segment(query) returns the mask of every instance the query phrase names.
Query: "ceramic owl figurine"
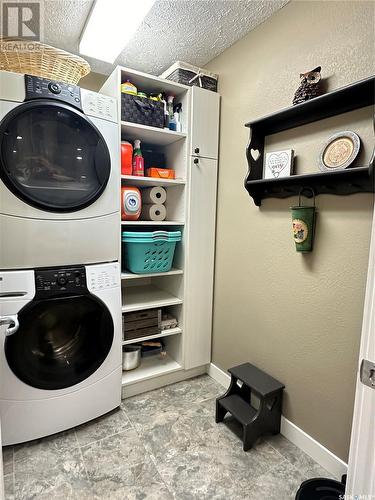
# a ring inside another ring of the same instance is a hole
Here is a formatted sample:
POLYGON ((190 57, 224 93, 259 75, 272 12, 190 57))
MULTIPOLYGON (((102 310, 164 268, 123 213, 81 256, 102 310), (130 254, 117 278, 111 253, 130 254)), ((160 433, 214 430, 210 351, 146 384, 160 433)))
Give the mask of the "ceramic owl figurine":
POLYGON ((321 66, 307 72, 299 75, 301 80, 300 85, 296 91, 293 100, 293 105, 295 105, 314 98, 320 94, 321 66))

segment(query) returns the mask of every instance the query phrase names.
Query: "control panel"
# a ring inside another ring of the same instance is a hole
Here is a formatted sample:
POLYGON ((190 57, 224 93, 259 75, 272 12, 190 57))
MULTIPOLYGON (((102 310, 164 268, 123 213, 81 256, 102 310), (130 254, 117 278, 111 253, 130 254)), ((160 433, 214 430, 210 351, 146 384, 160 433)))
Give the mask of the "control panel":
POLYGON ((120 286, 120 276, 118 264, 114 263, 115 264, 110 264, 94 266, 89 266, 86 268, 87 276, 87 285, 90 291, 96 291, 96 292, 107 289, 118 287, 120 286))
POLYGON ((85 268, 81 266, 74 266, 76 267, 60 268, 42 269, 35 270, 35 279, 36 297, 39 298, 74 293, 83 293, 87 292, 86 277, 85 268))
POLYGON ((26 94, 25 101, 43 98, 55 99, 69 104, 81 110, 82 110, 81 95, 81 89, 76 85, 53 81, 39 77, 25 74, 25 90, 26 94))
POLYGON ((85 89, 81 89, 82 105, 83 110, 86 115, 104 119, 113 122, 117 122, 117 103, 116 99, 111 97, 107 96, 94 92, 85 89))

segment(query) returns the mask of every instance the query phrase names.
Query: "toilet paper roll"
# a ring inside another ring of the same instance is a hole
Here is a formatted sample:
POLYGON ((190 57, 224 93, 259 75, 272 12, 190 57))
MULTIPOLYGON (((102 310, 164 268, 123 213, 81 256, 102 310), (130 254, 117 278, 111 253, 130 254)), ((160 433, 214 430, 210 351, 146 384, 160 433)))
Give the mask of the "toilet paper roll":
POLYGON ((161 204, 165 203, 167 196, 166 190, 162 187, 156 186, 155 187, 147 188, 142 190, 142 199, 143 203, 148 204, 161 204))
POLYGON ((141 216, 142 220, 161 221, 165 220, 167 214, 165 206, 161 204, 143 204, 142 209, 141 216))

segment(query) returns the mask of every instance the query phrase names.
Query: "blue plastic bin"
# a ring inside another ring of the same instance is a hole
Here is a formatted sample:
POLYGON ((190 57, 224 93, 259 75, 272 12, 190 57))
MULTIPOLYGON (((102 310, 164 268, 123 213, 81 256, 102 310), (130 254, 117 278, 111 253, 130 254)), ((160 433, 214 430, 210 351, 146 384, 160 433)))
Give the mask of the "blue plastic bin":
POLYGON ((176 244, 176 242, 181 241, 181 231, 160 231, 146 232, 124 231, 122 234, 122 243, 123 253, 122 267, 134 273, 139 274, 165 272, 171 270, 176 244))

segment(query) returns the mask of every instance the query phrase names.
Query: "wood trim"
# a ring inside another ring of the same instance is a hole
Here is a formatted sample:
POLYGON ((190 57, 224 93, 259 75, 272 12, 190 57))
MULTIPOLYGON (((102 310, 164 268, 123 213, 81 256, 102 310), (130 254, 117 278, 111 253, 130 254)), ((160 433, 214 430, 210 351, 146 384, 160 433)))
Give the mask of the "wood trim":
POLYGON ((360 367, 362 359, 368 359, 375 362, 375 203, 374 205, 372 229, 366 290, 359 359, 358 365, 356 393, 353 420, 351 441, 349 457, 349 467, 346 494, 351 498, 370 497, 375 499, 375 428, 374 424, 375 412, 375 391, 360 382, 360 367))

